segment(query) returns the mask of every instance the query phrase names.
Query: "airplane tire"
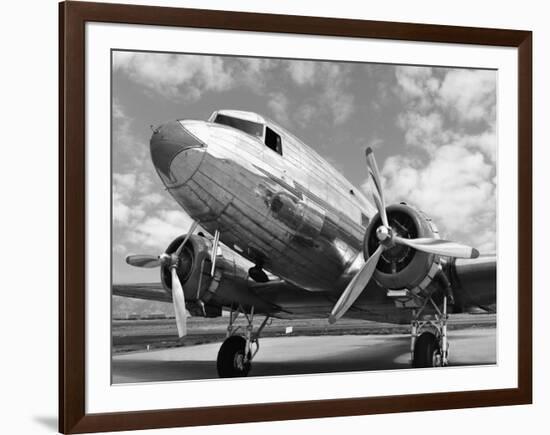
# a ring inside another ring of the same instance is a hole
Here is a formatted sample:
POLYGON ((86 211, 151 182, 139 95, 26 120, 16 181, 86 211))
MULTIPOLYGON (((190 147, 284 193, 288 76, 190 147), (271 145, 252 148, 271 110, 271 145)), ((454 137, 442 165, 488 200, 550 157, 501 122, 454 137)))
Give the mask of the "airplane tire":
POLYGON ((247 376, 251 366, 250 359, 250 351, 249 354, 249 361, 244 363, 244 357, 246 341, 242 336, 231 336, 225 340, 219 350, 217 358, 217 370, 220 378, 237 377, 245 377, 247 376))
POLYGON ((440 366, 441 356, 439 342, 436 336, 430 332, 424 332, 417 339, 414 346, 413 365, 414 368, 423 368, 440 366))

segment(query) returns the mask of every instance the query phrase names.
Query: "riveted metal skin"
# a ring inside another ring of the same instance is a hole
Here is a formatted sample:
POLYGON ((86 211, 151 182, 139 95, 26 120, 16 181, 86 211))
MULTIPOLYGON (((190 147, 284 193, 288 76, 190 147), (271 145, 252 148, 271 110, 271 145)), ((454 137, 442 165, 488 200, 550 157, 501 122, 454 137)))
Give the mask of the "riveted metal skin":
MULTIPOLYGON (((255 263, 261 257, 265 269, 293 284, 311 291, 325 291, 334 290, 341 277, 360 253, 364 229, 361 215, 372 216, 374 209, 361 193, 316 153, 281 127, 254 114, 256 122, 264 122, 282 138, 282 155, 268 148, 261 138, 251 136, 235 128, 213 122, 191 121, 178 121, 184 130, 204 144, 204 147, 189 147, 175 155, 171 161, 169 171, 170 177, 166 177, 166 168, 156 168, 168 191, 187 213, 211 234, 219 229, 221 242, 230 247, 238 245, 247 259, 255 263)), ((156 136, 165 130, 164 126, 151 138, 151 150, 165 146, 168 154, 172 153, 171 143, 158 141, 156 136)), ((219 111, 228 114, 235 114, 231 111, 219 111)), ((176 128, 171 123, 168 129, 176 128)))

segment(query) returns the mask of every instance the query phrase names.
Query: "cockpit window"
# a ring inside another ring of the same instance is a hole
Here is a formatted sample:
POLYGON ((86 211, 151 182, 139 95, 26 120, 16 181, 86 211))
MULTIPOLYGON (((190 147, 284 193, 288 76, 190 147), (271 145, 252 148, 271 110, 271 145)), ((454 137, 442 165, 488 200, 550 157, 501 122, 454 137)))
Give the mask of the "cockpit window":
POLYGON ((263 135, 263 124, 232 117, 222 114, 218 114, 214 122, 220 124, 232 127, 242 131, 252 136, 261 138, 263 135))
POLYGON ((267 147, 268 147, 279 154, 282 155, 282 146, 281 137, 276 133, 268 127, 266 127, 265 143, 267 147))

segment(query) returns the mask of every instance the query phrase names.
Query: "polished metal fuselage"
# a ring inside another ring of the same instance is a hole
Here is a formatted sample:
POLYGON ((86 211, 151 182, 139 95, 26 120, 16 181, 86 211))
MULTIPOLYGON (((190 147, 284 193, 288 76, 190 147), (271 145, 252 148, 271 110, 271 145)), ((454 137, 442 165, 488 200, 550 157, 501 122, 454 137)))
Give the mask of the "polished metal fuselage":
POLYGON ((283 150, 281 155, 266 146, 262 140, 233 128, 211 122, 186 120, 179 123, 205 146, 191 147, 179 153, 171 162, 169 178, 161 176, 169 192, 187 213, 209 232, 219 231, 222 242, 252 262, 259 263, 268 271, 293 284, 310 291, 341 291, 363 263, 362 244, 366 222, 376 211, 358 189, 353 186, 337 171, 315 152, 285 130, 273 124, 268 125, 282 137, 283 150))

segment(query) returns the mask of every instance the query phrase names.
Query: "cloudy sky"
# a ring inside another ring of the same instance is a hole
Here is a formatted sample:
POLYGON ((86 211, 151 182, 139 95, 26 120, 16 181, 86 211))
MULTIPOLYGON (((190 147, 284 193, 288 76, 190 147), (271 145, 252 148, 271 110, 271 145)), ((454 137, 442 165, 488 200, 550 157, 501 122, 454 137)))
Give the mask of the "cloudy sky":
POLYGON ((112 77, 113 157, 113 282, 158 281, 158 271, 133 268, 123 262, 127 253, 160 254, 172 239, 186 231, 191 221, 165 191, 152 165, 149 154, 150 127, 175 119, 206 119, 216 109, 236 109, 252 111, 268 116, 284 126, 327 159, 355 185, 367 189, 364 150, 369 145, 374 147, 388 202, 406 201, 420 208, 435 220, 443 237, 470 244, 482 250, 495 250, 496 168, 496 71, 369 64, 130 52, 114 52, 112 77))

